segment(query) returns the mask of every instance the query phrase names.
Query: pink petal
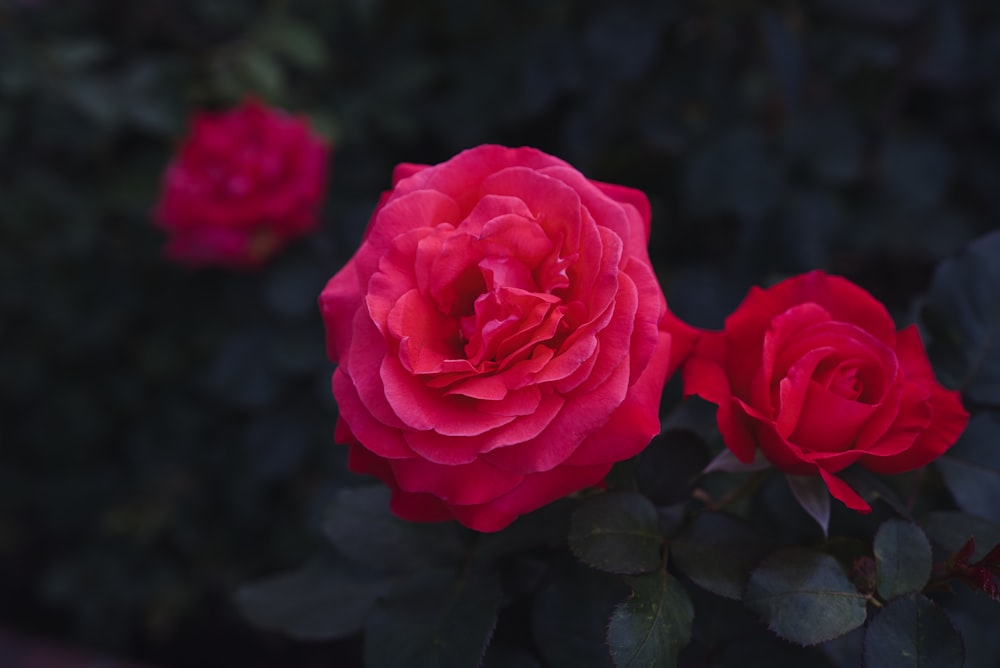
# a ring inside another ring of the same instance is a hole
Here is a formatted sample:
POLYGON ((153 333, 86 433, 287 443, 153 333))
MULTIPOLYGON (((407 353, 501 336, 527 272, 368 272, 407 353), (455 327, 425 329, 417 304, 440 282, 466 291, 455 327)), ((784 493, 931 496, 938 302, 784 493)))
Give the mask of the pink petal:
POLYGON ((397 417, 411 429, 418 430, 432 429, 445 435, 462 436, 474 436, 511 422, 515 417, 484 413, 476 410, 476 401, 462 397, 444 396, 440 391, 428 388, 418 379, 405 370, 398 360, 386 356, 382 362, 379 373, 384 389, 385 397, 397 417))
POLYGON ((438 464, 419 459, 406 459, 388 461, 399 487, 406 491, 432 494, 448 504, 468 505, 488 502, 510 491, 523 480, 524 476, 499 469, 480 459, 464 464, 451 466, 438 464))
POLYGON ((504 528, 520 515, 533 511, 569 494, 598 484, 607 474, 609 466, 595 467, 561 467, 554 470, 527 476, 523 482, 505 495, 483 505, 454 506, 450 509, 458 521, 473 529, 486 532, 497 531, 504 528))
POLYGON ((592 393, 568 398, 563 409, 537 438, 522 444, 491 451, 483 457, 500 468, 520 474, 526 474, 549 470, 563 463, 580 445, 589 434, 605 424, 611 414, 623 401, 628 388, 628 364, 624 361, 607 382, 592 393))

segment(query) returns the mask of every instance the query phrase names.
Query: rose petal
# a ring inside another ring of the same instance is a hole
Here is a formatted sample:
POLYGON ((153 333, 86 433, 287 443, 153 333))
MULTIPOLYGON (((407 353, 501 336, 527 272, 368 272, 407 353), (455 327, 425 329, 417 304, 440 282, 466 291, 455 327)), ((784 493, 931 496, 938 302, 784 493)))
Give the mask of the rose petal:
MULTIPOLYGON (((341 415, 338 421, 338 429, 349 426, 349 431, 356 436, 359 441, 365 443, 378 456, 391 459, 413 457, 414 453, 407 444, 398 428, 388 426, 374 417, 363 404, 355 387, 351 380, 339 367, 334 373, 332 381, 333 391, 338 403, 341 415)), ((335 440, 341 443, 348 443, 341 433, 336 433, 335 440)))
POLYGON ((512 421, 515 417, 480 412, 475 410, 476 402, 462 397, 444 395, 440 392, 426 387, 416 378, 405 370, 398 360, 386 356, 382 361, 379 372, 386 399, 397 417, 408 427, 415 430, 434 430, 441 434, 455 436, 474 436, 512 421))
POLYGON ((866 421, 874 415, 877 407, 846 399, 837 395, 815 382, 809 382, 801 414, 794 431, 788 439, 806 450, 827 452, 851 449, 866 421))
POLYGON ((752 461, 757 448, 755 438, 746 420, 737 400, 732 397, 732 391, 721 360, 724 356, 725 337, 720 333, 706 332, 700 338, 693 354, 684 365, 683 370, 684 393, 686 397, 697 396, 717 405, 716 420, 725 444, 739 460, 748 463, 752 461))
MULTIPOLYGON (((802 412, 805 407, 813 374, 821 362, 836 352, 831 348, 823 348, 816 350, 810 350, 792 366, 778 384, 777 414, 775 418, 775 426, 778 432, 784 438, 794 440, 791 436, 802 420, 802 412)), ((760 410, 773 410, 774 401, 768 401, 764 407, 759 407, 760 410)))
POLYGON ((895 425, 887 437, 904 440, 912 436, 908 448, 901 448, 894 452, 881 441, 861 458, 863 465, 873 471, 887 474, 904 472, 926 465, 948 450, 958 440, 968 423, 969 415, 962 405, 959 392, 948 391, 936 385, 926 389, 930 394, 921 403, 904 402, 900 409, 903 424, 895 425))
POLYGON ((592 180, 590 182, 604 194, 619 203, 634 208, 635 218, 632 212, 626 209, 631 221, 630 228, 633 233, 637 231, 641 233, 641 252, 645 254, 650 235, 651 209, 648 197, 641 191, 629 187, 592 180))
POLYGON ((483 457, 492 463, 505 470, 521 474, 527 474, 550 470, 564 462, 580 445, 587 436, 605 423, 613 411, 622 403, 628 388, 628 364, 623 362, 606 383, 588 395, 576 395, 567 399, 563 409, 537 438, 519 445, 490 451, 483 457))
MULTIPOLYGON (((774 376, 780 351, 802 331, 814 325, 830 321, 829 313, 816 304, 808 303, 795 306, 775 317, 771 322, 764 335, 761 359, 761 366, 764 388, 769 389, 776 380, 774 376)), ((770 393, 766 391, 765 398, 770 402, 770 393)), ((786 375, 782 368, 778 371, 782 376, 786 375)), ((811 377, 811 369, 806 377, 811 377)), ((774 406, 769 406, 773 411, 774 406)))
POLYGON ((398 516, 409 521, 426 522, 440 522, 451 518, 452 514, 446 505, 438 498, 428 494, 412 493, 402 490, 397 484, 390 468, 384 460, 372 454, 359 444, 352 444, 349 450, 348 467, 352 472, 376 476, 391 489, 390 510, 398 516))
POLYGON ((660 337, 657 349, 644 370, 629 389, 625 399, 604 425, 589 435, 566 461, 569 466, 590 466, 625 460, 639 453, 661 429, 658 413, 667 372, 671 357, 672 340, 668 333, 660 337))
POLYGON ((600 221, 601 226, 621 239, 626 256, 645 257, 648 240, 648 226, 634 206, 625 206, 610 197, 593 182, 588 180, 579 171, 567 166, 552 166, 540 171, 545 174, 557 178, 565 183, 578 193, 582 205, 595 219, 600 221))
POLYGON ((450 437, 431 431, 403 431, 402 436, 412 452, 435 463, 452 465, 469 463, 483 453, 509 446, 516 446, 535 439, 548 426, 563 407, 565 400, 557 395, 548 395, 542 397, 535 411, 494 430, 474 437, 450 437))
POLYGON ((386 316, 386 324, 388 333, 397 339, 399 360, 406 370, 415 374, 427 374, 439 371, 446 360, 461 357, 460 343, 455 332, 456 323, 453 319, 445 318, 414 288, 400 296, 386 316))
POLYGON ((456 224, 460 218, 460 211, 455 201, 441 192, 430 190, 419 190, 410 193, 389 198, 378 212, 369 227, 365 242, 355 257, 361 276, 371 276, 378 268, 378 262, 393 245, 396 238, 418 228, 433 228, 442 223, 456 224))
POLYGON ((467 526, 480 531, 497 531, 507 526, 518 516, 541 507, 574 492, 596 485, 605 477, 610 469, 610 464, 592 467, 563 467, 527 476, 522 483, 503 496, 492 501, 489 505, 463 506, 452 506, 452 511, 457 519, 467 526))
POLYGON ((852 510, 863 513, 868 513, 872 510, 870 505, 848 485, 839 478, 819 468, 819 473, 829 489, 832 496, 839 500, 852 510))
POLYGON ((408 492, 427 493, 432 494, 448 504, 469 505, 489 502, 510 491, 523 480, 525 476, 496 468, 481 458, 468 463, 451 466, 438 464, 424 460, 415 458, 407 459, 388 460, 388 463, 400 488, 408 492))

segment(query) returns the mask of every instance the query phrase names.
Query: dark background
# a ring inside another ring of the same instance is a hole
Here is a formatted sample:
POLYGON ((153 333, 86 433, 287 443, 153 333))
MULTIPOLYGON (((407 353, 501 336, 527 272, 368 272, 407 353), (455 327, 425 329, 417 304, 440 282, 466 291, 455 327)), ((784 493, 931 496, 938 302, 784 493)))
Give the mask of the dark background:
POLYGON ((717 327, 751 286, 817 267, 848 276, 886 302, 902 323, 911 319, 936 263, 1000 221, 1000 5, 994 0, 651 0, 647 2, 403 0, 213 0, 0 0, 0 625, 167 667, 351 665, 360 642, 298 644, 250 628, 235 612, 231 592, 248 580, 296 566, 319 544, 318 518, 337 487, 354 482, 331 435, 336 415, 315 299, 327 280, 352 253, 396 162, 438 162, 481 142, 536 146, 570 162, 590 177, 643 189, 653 205, 652 256, 673 310, 696 326, 717 327), (161 174, 192 112, 231 105, 249 92, 310 119, 334 144, 328 198, 320 230, 256 273, 184 269, 161 260, 162 237, 149 221, 161 174))

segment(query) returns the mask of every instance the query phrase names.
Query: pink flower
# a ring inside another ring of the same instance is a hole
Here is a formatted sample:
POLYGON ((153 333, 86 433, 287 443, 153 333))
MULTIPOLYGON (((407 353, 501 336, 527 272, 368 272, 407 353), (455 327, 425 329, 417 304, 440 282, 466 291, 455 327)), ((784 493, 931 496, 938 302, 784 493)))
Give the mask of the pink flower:
POLYGON ((169 258, 193 265, 217 265, 248 268, 260 266, 289 241, 310 231, 316 224, 325 189, 328 149, 324 141, 311 133, 307 121, 267 107, 252 98, 230 112, 199 112, 194 118, 191 129, 165 173, 160 200, 155 211, 155 220, 169 235, 165 253, 169 258))
POLYGON ((477 147, 435 166, 399 165, 394 175, 394 188, 381 198, 359 251, 330 281, 319 297, 331 358, 340 364, 333 375, 333 391, 341 409, 335 439, 349 445, 349 468, 381 478, 392 490, 391 507, 397 515, 410 520, 437 521, 452 518, 480 532, 500 530, 520 515, 603 480, 613 464, 639 453, 660 430, 658 411, 665 378, 692 346, 691 332, 670 316, 647 253, 651 211, 646 197, 637 190, 591 181, 563 161, 533 148, 477 147))

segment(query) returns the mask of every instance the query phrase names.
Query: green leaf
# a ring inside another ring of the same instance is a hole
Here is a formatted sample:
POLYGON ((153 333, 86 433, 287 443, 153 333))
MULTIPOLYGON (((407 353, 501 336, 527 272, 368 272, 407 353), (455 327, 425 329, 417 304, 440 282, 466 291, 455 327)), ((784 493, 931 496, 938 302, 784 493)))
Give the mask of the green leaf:
POLYGON ((786 479, 793 494, 801 507, 819 524, 825 537, 828 533, 830 513, 830 494, 825 483, 819 476, 800 476, 786 475, 786 479))
POLYGON ((360 631, 377 598, 387 591, 390 584, 388 580, 376 578, 350 565, 330 560, 318 560, 294 572, 277 576, 241 587, 236 594, 236 604, 244 616, 252 623, 262 628, 279 631, 295 638, 306 640, 320 640, 340 638, 360 631))
POLYGON ((867 668, 908 668, 961 668, 966 660, 963 639, 942 608, 923 595, 912 594, 892 601, 874 617, 865 632, 863 651, 863 665, 867 668))
POLYGON ((935 462, 946 485, 960 508, 970 513, 1000 523, 1000 446, 1000 420, 995 414, 981 413, 973 418, 956 444, 935 462))
POLYGON ((932 565, 932 554, 930 542, 919 526, 905 520, 891 519, 881 525, 877 531, 874 540, 874 554, 876 562, 876 587, 879 594, 885 599, 891 599, 903 595, 919 592, 927 583, 930 577, 932 565))
POLYGON ((341 553, 356 563, 384 572, 415 572, 424 568, 455 563, 464 555, 464 546, 456 526, 452 524, 419 524, 400 520, 389 511, 389 489, 379 486, 348 487, 341 490, 329 508, 323 522, 323 531, 341 553))
POLYGON ((440 668, 452 666, 478 666, 495 628, 502 592, 497 577, 467 577, 459 579, 453 571, 428 570, 397 588, 375 606, 365 626, 364 651, 365 665, 371 668, 440 668))
POLYGON ((633 596, 617 607, 608 626, 607 639, 613 661, 617 668, 668 668, 677 665, 677 656, 681 649, 690 642, 694 612, 690 599, 678 580, 662 571, 650 575, 627 578, 627 582, 633 590, 633 596))
POLYGON ((608 621, 615 607, 628 592, 618 578, 590 568, 566 554, 565 561, 556 561, 550 571, 550 579, 535 598, 532 610, 531 626, 536 643, 547 665, 553 668, 610 668, 612 664, 605 638, 608 621))
POLYGON ((789 548, 775 552, 768 556, 750 576, 744 602, 759 615, 776 634, 790 641, 805 645, 813 645, 827 641, 847 633, 863 624, 866 618, 866 599, 852 584, 834 557, 818 551, 804 548, 789 548))
POLYGON ((977 403, 1000 406, 1000 289, 1000 264, 995 259, 1000 256, 1000 231, 995 231, 973 242, 957 255, 941 263, 935 272, 924 306, 923 317, 933 337, 929 350, 935 369, 947 383, 958 387, 964 394, 977 403))
POLYGON ((751 570, 765 554, 767 548, 762 540, 750 525, 735 516, 720 512, 706 512, 695 516, 691 523, 670 543, 671 558, 679 571, 700 586, 718 595, 732 599, 741 599, 751 570))
POLYGON ((569 537, 569 544, 572 551, 578 558, 595 568, 618 574, 639 574, 653 571, 661 565, 660 550, 663 538, 659 530, 656 508, 647 498, 636 492, 628 491, 617 491, 595 495, 582 501, 572 516, 569 537))

